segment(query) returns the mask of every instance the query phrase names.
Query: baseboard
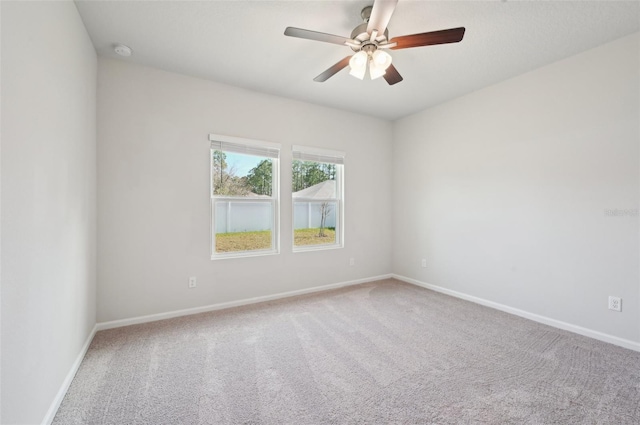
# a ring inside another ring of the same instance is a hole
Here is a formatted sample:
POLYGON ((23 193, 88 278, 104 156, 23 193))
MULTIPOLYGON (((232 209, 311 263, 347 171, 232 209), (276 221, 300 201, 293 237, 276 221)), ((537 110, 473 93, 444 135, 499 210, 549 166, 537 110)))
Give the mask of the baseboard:
POLYGON ((515 315, 557 328, 640 352, 640 343, 625 339, 543 316, 477 297, 396 274, 388 274, 342 282, 275 294, 210 305, 205 306, 119 320, 98 323, 94 326, 56 395, 41 424, 46 425, 51 424, 59 407, 63 400, 96 332, 102 330, 143 323, 235 307, 325 291, 370 282, 392 278, 441 293, 515 315))
POLYGON ((52 422, 68 390, 70 385, 78 370, 94 336, 97 331, 97 325, 94 325, 83 346, 66 376, 62 384, 48 410, 42 422, 42 425, 50 425, 52 422))
POLYGON ((430 284, 400 275, 392 274, 392 278, 408 283, 478 304, 515 315, 547 325, 612 344, 640 352, 640 343, 618 337, 572 324, 536 314, 484 299, 439 286, 430 284))
POLYGON ((252 298, 175 311, 106 322, 98 323, 94 326, 72 366, 64 380, 59 390, 49 408, 41 424, 46 425, 51 424, 78 370, 94 336, 97 331, 148 322, 218 310, 269 301, 345 287, 364 283, 392 278, 392 274, 386 274, 372 277, 342 282, 299 290, 252 298))
POLYGON ((101 322, 97 324, 97 331, 132 325, 201 313, 258 303, 318 292, 375 281, 392 278, 391 274, 377 276, 354 280, 319 286, 298 290, 257 297, 239 300, 180 310, 130 318, 105 322, 101 322))

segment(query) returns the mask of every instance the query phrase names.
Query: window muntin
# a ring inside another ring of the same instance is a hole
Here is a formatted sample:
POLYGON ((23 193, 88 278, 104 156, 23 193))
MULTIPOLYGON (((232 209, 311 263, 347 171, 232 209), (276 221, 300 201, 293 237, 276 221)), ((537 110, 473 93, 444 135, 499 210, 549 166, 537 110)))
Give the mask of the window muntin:
POLYGON ((293 151, 292 174, 293 234, 293 251, 303 251, 317 249, 337 248, 343 246, 343 219, 344 215, 343 194, 343 181, 344 153, 313 148, 294 146, 293 151))
POLYGON ((279 234, 278 230, 279 210, 278 170, 279 150, 277 145, 225 136, 210 135, 211 145, 211 184, 212 238, 212 259, 273 254, 279 252, 279 234))

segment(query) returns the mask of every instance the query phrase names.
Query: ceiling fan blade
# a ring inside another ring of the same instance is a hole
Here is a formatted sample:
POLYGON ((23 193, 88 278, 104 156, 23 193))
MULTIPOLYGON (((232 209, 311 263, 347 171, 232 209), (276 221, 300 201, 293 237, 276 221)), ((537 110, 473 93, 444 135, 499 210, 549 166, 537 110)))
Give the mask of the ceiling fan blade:
POLYGON ((401 36, 392 38, 389 42, 396 42, 397 46, 390 48, 393 50, 432 45, 452 43, 460 42, 464 35, 465 31, 464 27, 450 29, 423 33, 401 36))
POLYGON ((375 0, 373 6, 367 27, 367 31, 370 35, 373 30, 377 30, 379 34, 384 34, 389 22, 399 0, 375 0))
POLYGON ((386 72, 383 77, 386 80, 389 85, 393 85, 402 81, 403 81, 403 78, 399 73, 395 67, 392 64, 387 68, 386 72))
POLYGON ((347 56, 326 70, 316 77, 315 76, 314 81, 319 82, 323 82, 331 77, 344 68, 348 65, 351 58, 351 56, 347 56))
POLYGON ((345 45, 345 41, 352 41, 349 39, 344 37, 313 31, 292 27, 287 27, 283 35, 294 37, 318 41, 326 42, 341 45, 345 45))

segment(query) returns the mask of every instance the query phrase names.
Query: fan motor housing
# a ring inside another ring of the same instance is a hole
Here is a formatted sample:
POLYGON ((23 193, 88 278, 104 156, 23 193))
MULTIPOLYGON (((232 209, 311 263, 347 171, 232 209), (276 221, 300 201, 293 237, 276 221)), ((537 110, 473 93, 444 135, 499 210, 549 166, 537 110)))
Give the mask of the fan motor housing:
MULTIPOLYGON (((367 29, 368 23, 364 22, 356 27, 352 32, 350 38, 355 40, 356 39, 361 39, 360 36, 367 34, 366 40, 369 36, 367 29)), ((373 42, 364 42, 360 48, 352 47, 350 48, 356 52, 362 50, 362 47, 367 44, 377 44, 373 42)), ((388 39, 388 29, 385 29, 384 36, 388 39)))

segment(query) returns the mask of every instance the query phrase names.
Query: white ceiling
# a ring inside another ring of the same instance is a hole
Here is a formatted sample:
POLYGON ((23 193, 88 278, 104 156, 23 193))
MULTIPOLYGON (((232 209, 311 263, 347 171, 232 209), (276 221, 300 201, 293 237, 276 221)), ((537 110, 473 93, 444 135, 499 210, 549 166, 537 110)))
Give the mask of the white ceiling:
POLYGON ((383 79, 360 81, 349 75, 347 68, 324 83, 313 82, 314 77, 352 52, 348 47, 283 36, 284 28, 292 26, 348 37, 355 26, 361 23, 360 12, 364 6, 372 4, 373 0, 327 1, 76 1, 79 11, 99 55, 107 57, 118 57, 113 51, 114 43, 124 43, 133 49, 134 55, 124 60, 271 94, 388 119, 397 119, 640 30, 640 1, 422 1, 400 0, 389 25, 390 37, 462 26, 466 27, 465 37, 460 43, 392 51, 393 63, 404 78, 403 82, 390 87, 383 79))

